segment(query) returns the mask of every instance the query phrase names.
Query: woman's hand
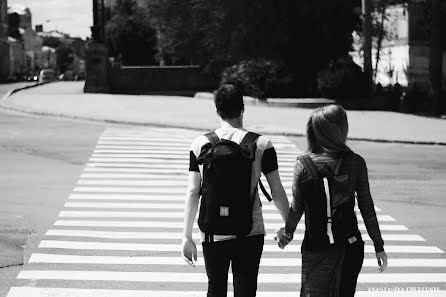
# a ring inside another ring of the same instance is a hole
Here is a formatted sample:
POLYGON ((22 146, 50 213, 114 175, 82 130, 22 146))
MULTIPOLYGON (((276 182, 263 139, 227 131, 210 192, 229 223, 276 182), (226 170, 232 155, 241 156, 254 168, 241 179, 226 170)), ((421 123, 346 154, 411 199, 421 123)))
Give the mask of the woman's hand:
POLYGON ((278 246, 282 249, 291 242, 293 238, 293 234, 290 234, 285 231, 285 227, 283 227, 281 228, 276 230, 276 237, 274 238, 277 242, 278 239, 278 246))
POLYGON ((188 265, 195 267, 195 265, 194 260, 196 263, 197 259, 197 249, 195 244, 193 240, 189 238, 184 238, 182 242, 182 256, 188 265))
POLYGON ((386 251, 381 251, 383 252, 378 252, 376 253, 376 257, 378 261, 379 269, 380 272, 383 272, 387 267, 388 262, 388 258, 385 252, 386 251))

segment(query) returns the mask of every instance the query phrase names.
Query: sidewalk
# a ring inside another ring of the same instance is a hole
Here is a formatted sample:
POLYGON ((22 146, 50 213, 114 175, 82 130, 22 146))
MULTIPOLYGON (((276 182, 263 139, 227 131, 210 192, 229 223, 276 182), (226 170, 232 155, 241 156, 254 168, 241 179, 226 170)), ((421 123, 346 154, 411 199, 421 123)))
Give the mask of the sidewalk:
MULTIPOLYGON (((0 101, 0 105, 4 108, 36 114, 60 116, 109 122, 143 125, 154 125, 170 127, 179 127, 203 130, 211 130, 220 124, 216 116, 213 101, 204 97, 195 98, 174 96, 149 96, 94 94, 83 94, 83 82, 58 82, 20 91, 0 101)), ((349 139, 411 143, 438 144, 446 145, 446 121, 444 120, 390 112, 372 111, 348 111, 350 129, 349 139)), ((250 130, 265 134, 304 135, 307 119, 313 109, 273 107, 250 103, 245 106, 245 127, 250 130)))

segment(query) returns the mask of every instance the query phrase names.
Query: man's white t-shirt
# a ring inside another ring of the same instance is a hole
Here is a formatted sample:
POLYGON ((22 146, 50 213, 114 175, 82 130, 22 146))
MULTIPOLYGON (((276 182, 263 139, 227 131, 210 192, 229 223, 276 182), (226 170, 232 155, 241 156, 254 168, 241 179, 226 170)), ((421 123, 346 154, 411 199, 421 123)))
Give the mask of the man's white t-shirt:
MULTIPOLYGON (((265 234, 264 220, 263 219, 261 201, 257 190, 257 186, 261 173, 266 174, 278 170, 277 156, 274 148, 270 140, 263 136, 260 136, 256 141, 257 146, 255 159, 252 167, 251 194, 255 193, 255 197, 253 207, 253 226, 251 231, 248 236, 265 234)), ((203 170, 202 165, 198 165, 197 159, 200 154, 202 147, 210 142, 204 134, 194 139, 190 149, 190 160, 189 171, 200 172, 203 179, 203 170)), ((229 127, 216 129, 215 132, 220 139, 225 139, 233 141, 239 144, 247 133, 248 130, 229 127)), ((225 235, 214 235, 214 241, 228 240, 237 238, 237 236, 225 235)), ((201 232, 202 242, 204 239, 204 232, 201 232)))

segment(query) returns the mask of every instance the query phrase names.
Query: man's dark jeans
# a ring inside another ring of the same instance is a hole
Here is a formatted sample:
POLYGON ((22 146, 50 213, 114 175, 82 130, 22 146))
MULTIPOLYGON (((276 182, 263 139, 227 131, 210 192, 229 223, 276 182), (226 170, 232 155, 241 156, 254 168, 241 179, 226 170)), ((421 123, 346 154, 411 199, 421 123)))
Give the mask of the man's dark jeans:
POLYGON ((207 297, 227 297, 227 287, 229 264, 231 263, 233 277, 234 297, 252 297, 256 296, 258 271, 264 243, 264 235, 255 235, 231 240, 203 243, 203 252, 208 280, 208 290, 207 297))

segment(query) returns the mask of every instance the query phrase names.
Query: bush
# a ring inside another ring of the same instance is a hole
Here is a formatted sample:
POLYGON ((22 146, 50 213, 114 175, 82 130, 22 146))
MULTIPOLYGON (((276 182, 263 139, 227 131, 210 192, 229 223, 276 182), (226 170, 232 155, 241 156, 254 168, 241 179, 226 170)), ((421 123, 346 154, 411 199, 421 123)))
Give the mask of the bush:
POLYGON ((224 69, 221 76, 221 83, 233 83, 238 85, 242 90, 244 94, 250 96, 261 99, 265 99, 269 97, 280 96, 282 90, 286 89, 291 82, 291 78, 289 74, 287 74, 283 66, 280 62, 263 59, 252 59, 242 61, 239 63, 224 69))
POLYGON ((345 57, 339 59, 333 63, 327 68, 318 73, 317 83, 320 94, 324 97, 334 99, 358 99, 367 95, 367 83, 365 75, 357 64, 354 63, 350 57, 345 57))

